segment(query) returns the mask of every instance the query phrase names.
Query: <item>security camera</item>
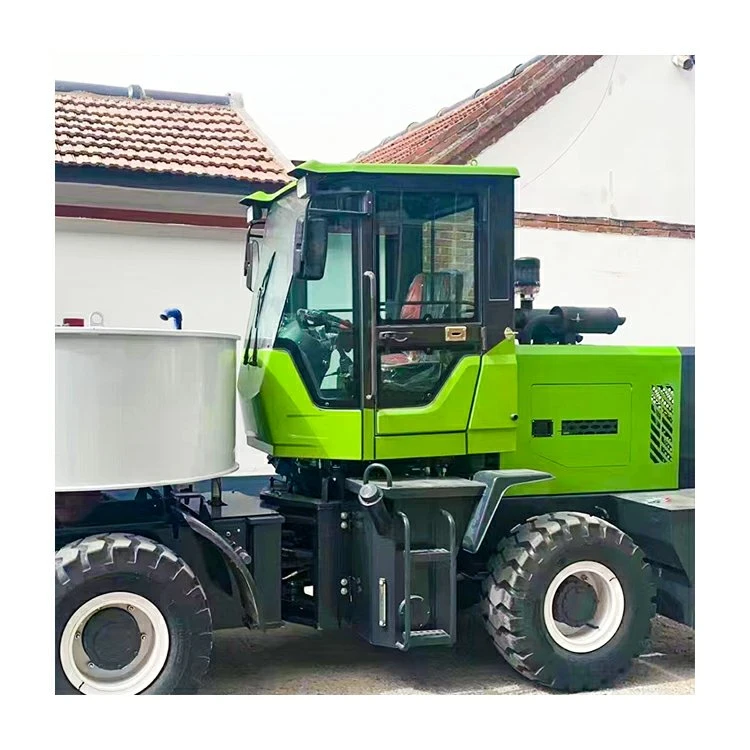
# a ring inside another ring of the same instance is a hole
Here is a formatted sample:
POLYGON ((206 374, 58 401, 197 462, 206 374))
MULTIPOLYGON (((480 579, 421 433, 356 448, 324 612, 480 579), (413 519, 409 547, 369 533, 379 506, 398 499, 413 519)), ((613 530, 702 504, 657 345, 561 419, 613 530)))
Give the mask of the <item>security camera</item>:
POLYGON ((672 63, 677 67, 684 70, 690 70, 694 67, 695 63, 695 55, 677 55, 672 57, 672 63))

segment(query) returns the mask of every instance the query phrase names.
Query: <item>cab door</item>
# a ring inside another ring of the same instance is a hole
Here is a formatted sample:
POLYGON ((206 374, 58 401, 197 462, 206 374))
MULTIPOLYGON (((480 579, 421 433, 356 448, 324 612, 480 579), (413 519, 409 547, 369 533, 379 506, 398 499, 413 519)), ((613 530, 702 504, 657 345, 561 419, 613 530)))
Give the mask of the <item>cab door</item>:
POLYGON ((391 190, 375 192, 372 252, 363 261, 362 298, 366 303, 368 353, 364 376, 364 450, 378 460, 422 456, 464 455, 467 451, 466 435, 480 369, 482 342, 481 308, 478 297, 478 258, 483 229, 483 195, 466 190, 391 190))

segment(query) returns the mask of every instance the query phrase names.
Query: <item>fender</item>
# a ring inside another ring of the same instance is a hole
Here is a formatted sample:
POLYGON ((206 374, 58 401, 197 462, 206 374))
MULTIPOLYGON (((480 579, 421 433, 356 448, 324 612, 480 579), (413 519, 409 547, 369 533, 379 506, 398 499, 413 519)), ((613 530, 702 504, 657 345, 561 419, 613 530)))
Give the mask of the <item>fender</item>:
POLYGON ((256 584, 246 564, 250 559, 248 554, 240 548, 236 548, 216 532, 185 509, 179 507, 175 509, 183 518, 191 530, 215 546, 221 553, 237 585, 244 614, 243 620, 245 625, 250 628, 257 627, 265 631, 265 620, 258 604, 259 598, 256 584))
POLYGON ((473 480, 485 484, 486 488, 474 509, 463 538, 462 545, 463 550, 472 554, 477 553, 486 535, 501 499, 509 488, 515 485, 534 482, 546 481, 555 477, 549 473, 528 469, 510 469, 508 470, 487 470, 474 473, 473 480))

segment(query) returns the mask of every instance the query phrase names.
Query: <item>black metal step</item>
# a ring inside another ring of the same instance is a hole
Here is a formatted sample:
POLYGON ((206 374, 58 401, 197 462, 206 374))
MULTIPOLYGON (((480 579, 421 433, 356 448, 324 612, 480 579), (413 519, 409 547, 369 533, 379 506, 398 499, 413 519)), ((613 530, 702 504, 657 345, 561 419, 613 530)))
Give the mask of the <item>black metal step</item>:
POLYGON ((455 643, 457 599, 456 568, 457 548, 455 520, 447 510, 440 509, 448 524, 449 540, 448 549, 441 547, 411 549, 411 525, 407 515, 401 511, 397 511, 397 516, 401 519, 404 529, 403 556, 404 592, 403 625, 402 640, 396 642, 396 647, 405 651, 412 647, 450 645, 455 643), (429 597, 429 608, 433 612, 432 629, 412 629, 412 569, 418 563, 443 563, 449 561, 449 566, 445 566, 428 571, 439 575, 442 581, 432 581, 429 597))
POLYGON ((429 563, 439 561, 450 561, 451 557, 451 553, 449 550, 442 548, 434 548, 430 549, 411 549, 411 559, 416 563, 429 563))
POLYGON ((432 629, 430 630, 419 630, 410 632, 409 642, 411 647, 431 646, 440 645, 452 645, 452 636, 443 629, 432 629))

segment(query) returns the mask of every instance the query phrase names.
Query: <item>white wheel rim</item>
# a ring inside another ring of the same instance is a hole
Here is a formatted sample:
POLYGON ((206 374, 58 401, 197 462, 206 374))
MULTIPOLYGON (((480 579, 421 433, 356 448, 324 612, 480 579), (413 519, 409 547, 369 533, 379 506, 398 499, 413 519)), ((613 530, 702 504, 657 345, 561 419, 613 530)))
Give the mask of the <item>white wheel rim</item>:
POLYGON ((561 647, 574 653, 589 653, 601 648, 612 639, 622 623, 625 607, 625 599, 621 584, 613 572, 603 564, 593 561, 580 561, 567 566, 556 575, 546 592, 543 607, 544 624, 551 638, 561 647), (563 582, 571 576, 578 577, 594 589, 597 600, 596 611, 587 624, 577 627, 556 621, 553 615, 553 604, 555 596, 563 582))
POLYGON ((113 695, 136 694, 146 689, 158 676, 165 664, 169 651, 169 632, 165 619, 157 607, 150 600, 131 592, 110 592, 93 598, 79 607, 67 622, 61 637, 59 651, 62 668, 68 680, 79 692, 89 695, 113 695), (141 635, 141 646, 134 659, 121 669, 107 670, 93 664, 86 653, 81 635, 85 626, 94 614, 108 608, 118 608, 127 611, 137 622, 141 635))

